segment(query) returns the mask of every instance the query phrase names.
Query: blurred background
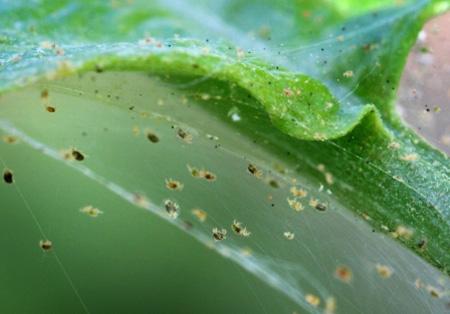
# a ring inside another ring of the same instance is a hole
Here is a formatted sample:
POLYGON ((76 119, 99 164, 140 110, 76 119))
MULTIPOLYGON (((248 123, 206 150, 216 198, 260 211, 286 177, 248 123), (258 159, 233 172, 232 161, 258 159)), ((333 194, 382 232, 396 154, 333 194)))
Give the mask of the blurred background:
POLYGON ((420 134, 436 146, 450 155, 450 12, 430 21, 420 33, 415 46, 410 54, 400 87, 397 108, 406 121, 420 134))

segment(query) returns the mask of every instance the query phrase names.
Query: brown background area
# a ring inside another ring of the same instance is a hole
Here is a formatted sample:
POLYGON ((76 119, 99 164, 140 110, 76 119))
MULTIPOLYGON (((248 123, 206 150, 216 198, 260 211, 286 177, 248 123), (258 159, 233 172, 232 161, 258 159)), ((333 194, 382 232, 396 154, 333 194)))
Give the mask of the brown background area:
POLYGON ((397 106, 398 110, 407 122, 420 134, 434 145, 450 155, 450 12, 434 19, 428 23, 419 35, 417 42, 408 59, 406 68, 401 81, 397 106))

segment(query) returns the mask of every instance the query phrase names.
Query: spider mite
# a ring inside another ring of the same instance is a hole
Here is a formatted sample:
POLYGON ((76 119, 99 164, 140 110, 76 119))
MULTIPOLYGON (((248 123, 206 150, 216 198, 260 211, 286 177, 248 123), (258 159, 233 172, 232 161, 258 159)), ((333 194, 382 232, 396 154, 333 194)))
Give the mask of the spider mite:
POLYGON ((183 130, 183 129, 178 127, 176 132, 177 136, 185 142, 189 144, 193 143, 192 142, 192 138, 193 138, 191 134, 187 131, 183 130))
POLYGON ((258 169, 255 165, 251 164, 249 164, 247 168, 248 172, 258 178, 260 178, 262 175, 262 171, 258 169))
POLYGON ((290 207, 296 211, 299 212, 304 210, 302 203, 294 199, 287 198, 287 201, 290 207))
POLYGON ((187 167, 192 176, 196 178, 202 178, 206 180, 211 182, 216 180, 217 176, 213 173, 207 170, 201 169, 196 168, 189 165, 187 165, 187 167))
POLYGON ((309 205, 314 208, 318 210, 319 211, 326 211, 327 209, 327 205, 323 203, 319 202, 319 200, 312 198, 311 198, 309 202, 309 205))
POLYGON ((231 226, 233 231, 237 234, 242 236, 247 237, 251 235, 251 232, 250 232, 246 229, 247 228, 242 226, 242 223, 236 220, 234 220, 231 226))
POLYGON ((227 230, 225 229, 223 229, 213 228, 212 232, 213 238, 216 241, 221 241, 225 239, 226 239, 227 230))
POLYGON ((320 302, 320 298, 318 296, 311 294, 306 294, 305 297, 306 302, 307 302, 311 305, 315 307, 319 306, 320 302))
POLYGON ((201 176, 201 171, 198 169, 189 165, 187 165, 187 167, 192 176, 196 178, 200 178, 201 176))
POLYGON ((298 189, 297 187, 293 186, 290 189, 290 193, 295 197, 297 197, 302 198, 307 196, 307 191, 301 188, 298 189))
POLYGON ((289 231, 284 232, 283 235, 287 238, 285 239, 292 240, 293 240, 295 236, 295 234, 289 231))
POLYGON ((180 182, 176 180, 170 178, 165 180, 166 187, 171 190, 175 190, 180 191, 183 189, 184 185, 180 182))
POLYGON ((166 210, 166 211, 171 218, 175 219, 178 217, 179 213, 179 205, 173 201, 171 200, 165 200, 164 202, 164 206, 166 210))
POLYGON ((201 172, 202 177, 208 181, 215 181, 216 179, 216 175, 213 173, 209 171, 205 170, 201 172))
POLYGON ((72 150, 72 155, 75 160, 79 161, 83 161, 85 158, 85 157, 80 151, 73 149, 72 150))
POLYGON ((393 272, 393 271, 389 266, 380 264, 376 264, 376 270, 379 275, 383 278, 386 279, 392 276, 393 272))
POLYGON ((103 214, 103 212, 97 208, 93 207, 91 204, 80 209, 80 213, 81 212, 90 216, 94 218, 98 217, 101 214, 103 214))
POLYGON ((18 140, 15 136, 11 135, 6 135, 2 137, 3 141, 8 144, 13 144, 17 142, 18 140))
POLYGON ((63 158, 66 160, 70 160, 83 161, 85 158, 84 154, 78 150, 73 148, 72 149, 64 150, 62 152, 63 158))
POLYGON ((200 222, 204 222, 205 221, 207 217, 207 213, 203 210, 202 209, 194 208, 193 210, 192 208, 192 213, 200 222))
POLYGON ((335 271, 335 277, 342 281, 343 282, 347 283, 351 282, 353 275, 351 270, 349 267, 342 265, 340 266, 338 266, 335 271))
POLYGON ((40 240, 39 245, 43 251, 50 251, 52 249, 53 245, 51 241, 49 240, 40 240))

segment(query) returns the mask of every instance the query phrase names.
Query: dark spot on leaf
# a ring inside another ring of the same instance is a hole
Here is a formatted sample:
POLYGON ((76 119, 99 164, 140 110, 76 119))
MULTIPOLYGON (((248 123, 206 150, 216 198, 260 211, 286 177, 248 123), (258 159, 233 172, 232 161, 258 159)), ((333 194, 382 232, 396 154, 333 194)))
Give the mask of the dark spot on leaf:
POLYGON ((47 240, 41 240, 39 244, 42 250, 46 251, 50 251, 52 249, 52 245, 53 246, 51 241, 47 240))
POLYGON ((72 150, 72 155, 75 160, 79 161, 83 161, 85 159, 84 155, 80 152, 76 150, 72 150))
POLYGON ((48 98, 49 93, 47 89, 45 89, 41 91, 41 98, 46 99, 44 98, 48 98))
POLYGON ((251 174, 255 174, 257 173, 257 169, 253 164, 249 164, 247 168, 248 170, 251 174))
POLYGON ((277 181, 275 180, 270 180, 269 183, 270 186, 274 188, 279 188, 279 185, 277 181))
POLYGON ((321 211, 325 211, 327 210, 327 206, 325 204, 319 203, 314 207, 318 210, 321 211))
POLYGON ((204 173, 204 178, 209 181, 214 181, 216 179, 216 175, 210 172, 206 171, 204 173))
POLYGON ((55 107, 49 106, 47 106, 46 109, 48 112, 53 113, 56 111, 55 107))
POLYGON ((12 184, 14 180, 13 177, 13 173, 9 170, 5 170, 3 174, 3 178, 5 183, 10 184, 12 184))
POLYGON ((159 142, 159 138, 156 134, 152 133, 147 133, 147 138, 150 142, 154 143, 158 143, 159 142))
POLYGON ((418 242, 417 247, 422 250, 426 249, 427 244, 427 240, 426 239, 422 239, 418 242))
POLYGON ((95 64, 95 71, 98 73, 102 73, 104 70, 101 66, 97 64, 96 66, 95 64))

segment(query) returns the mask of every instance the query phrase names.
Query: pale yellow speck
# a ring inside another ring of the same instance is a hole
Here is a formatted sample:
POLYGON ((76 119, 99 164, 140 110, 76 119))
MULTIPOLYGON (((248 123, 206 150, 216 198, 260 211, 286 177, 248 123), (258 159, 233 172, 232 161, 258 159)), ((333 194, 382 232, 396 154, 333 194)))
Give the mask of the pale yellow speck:
POLYGON ((299 197, 302 198, 307 196, 307 191, 301 188, 298 188, 294 186, 293 185, 290 189, 291 194, 295 197, 299 197))
POLYGON ((320 304, 320 298, 318 296, 311 294, 306 294, 305 297, 306 302, 307 302, 311 305, 315 307, 319 306, 320 304))
POLYGON ((353 71, 349 70, 347 72, 346 70, 343 74, 344 77, 346 78, 350 78, 354 76, 354 75, 353 71))
POLYGON ((376 264, 376 269, 378 273, 382 278, 386 279, 391 277, 393 273, 393 271, 389 266, 380 264, 376 264))
POLYGON ((192 208, 192 213, 200 222, 204 222, 207 218, 207 213, 203 210, 198 208, 194 208, 193 210, 192 208))
POLYGON ((289 231, 287 231, 282 234, 289 240, 293 240, 295 236, 295 234, 289 231))

